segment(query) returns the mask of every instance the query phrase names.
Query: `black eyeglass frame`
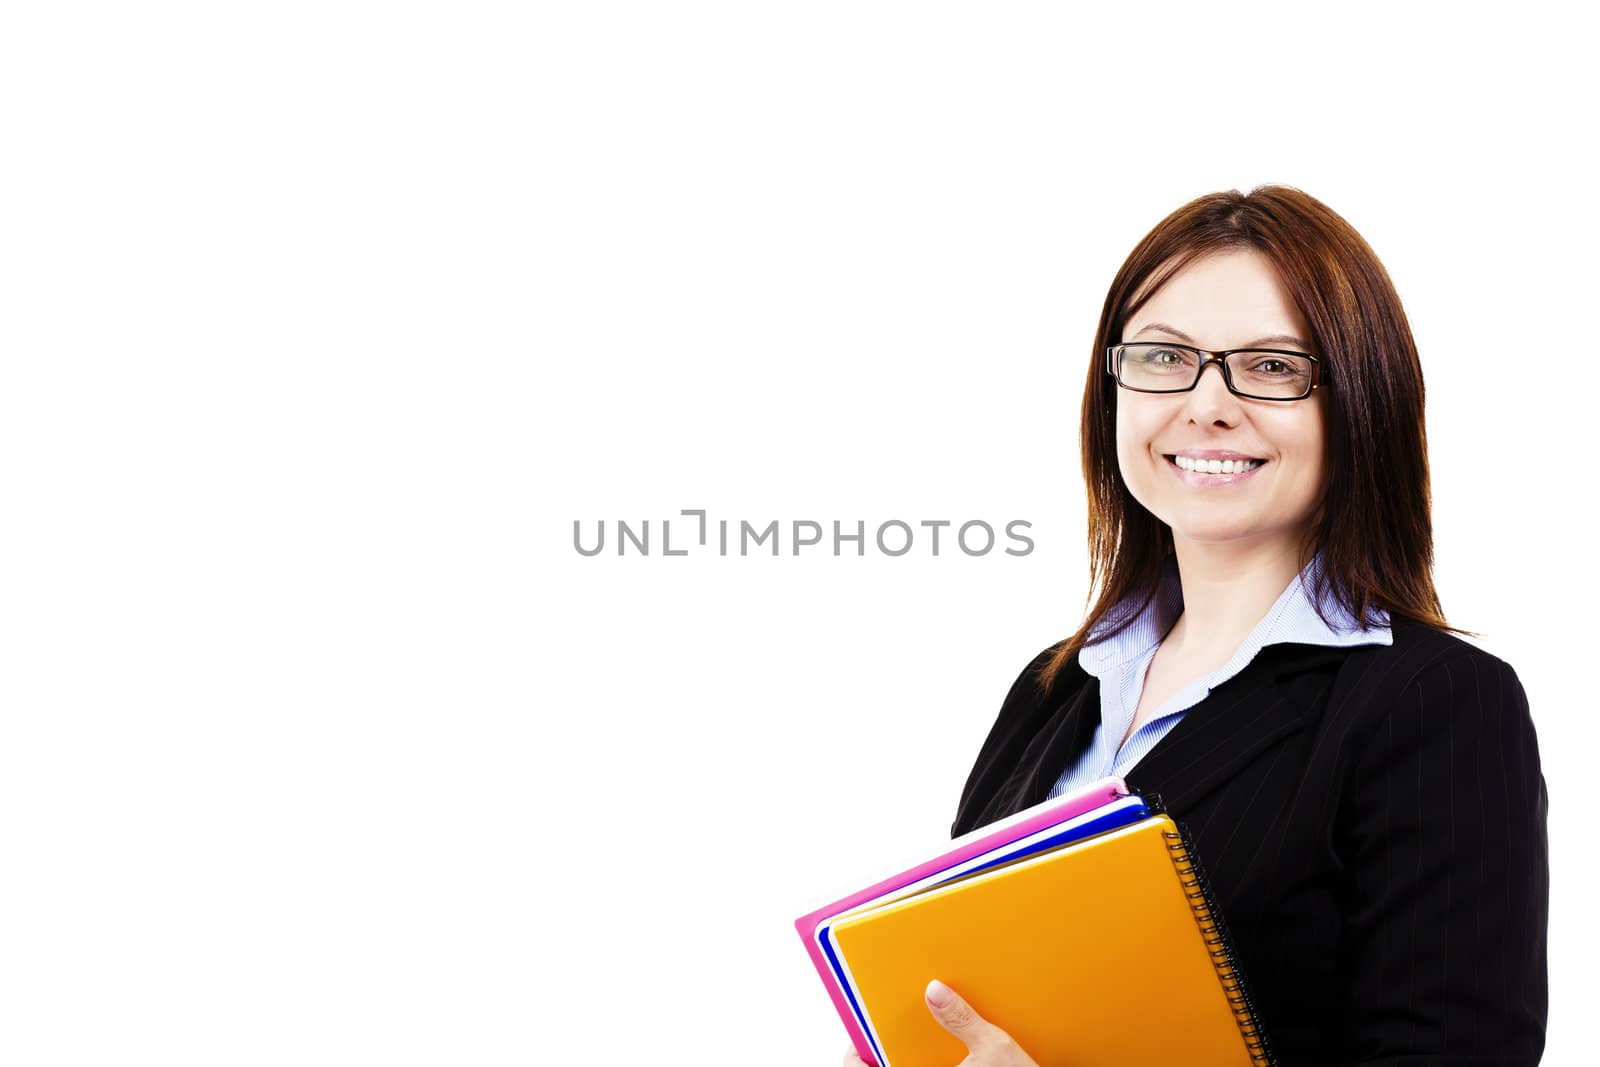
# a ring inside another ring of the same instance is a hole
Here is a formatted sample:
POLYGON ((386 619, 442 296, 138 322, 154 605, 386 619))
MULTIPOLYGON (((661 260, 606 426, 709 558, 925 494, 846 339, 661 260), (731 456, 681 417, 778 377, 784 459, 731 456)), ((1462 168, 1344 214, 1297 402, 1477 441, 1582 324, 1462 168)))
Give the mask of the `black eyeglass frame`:
POLYGON ((1259 348, 1244 348, 1231 350, 1207 351, 1184 343, 1164 342, 1126 342, 1107 347, 1105 368, 1120 388, 1151 394, 1172 394, 1191 391, 1198 387, 1201 375, 1211 362, 1217 363, 1227 388, 1234 395, 1249 399, 1289 402, 1306 399, 1320 386, 1331 387, 1330 374, 1319 356, 1300 351, 1259 348), (1305 393, 1291 397, 1265 397, 1247 393, 1235 388, 1225 357, 1241 352, 1259 353, 1310 359, 1313 364, 1313 380, 1305 393), (1134 346, 1153 346, 1182 349, 1196 354, 1200 359, 1195 377, 1189 386, 1181 389, 1142 389, 1124 384, 1118 372, 1118 350, 1134 346))

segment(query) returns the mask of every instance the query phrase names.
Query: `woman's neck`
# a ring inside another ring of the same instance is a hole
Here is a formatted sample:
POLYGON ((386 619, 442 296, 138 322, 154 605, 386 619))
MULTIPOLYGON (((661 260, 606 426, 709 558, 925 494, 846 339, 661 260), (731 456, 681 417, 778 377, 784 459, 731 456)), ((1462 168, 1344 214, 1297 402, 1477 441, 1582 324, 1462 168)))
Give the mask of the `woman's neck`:
POLYGON ((1281 540, 1244 545, 1234 542, 1194 542, 1175 538, 1178 570, 1184 608, 1164 640, 1170 654, 1186 659, 1222 662, 1231 656, 1300 571, 1296 543, 1281 540))

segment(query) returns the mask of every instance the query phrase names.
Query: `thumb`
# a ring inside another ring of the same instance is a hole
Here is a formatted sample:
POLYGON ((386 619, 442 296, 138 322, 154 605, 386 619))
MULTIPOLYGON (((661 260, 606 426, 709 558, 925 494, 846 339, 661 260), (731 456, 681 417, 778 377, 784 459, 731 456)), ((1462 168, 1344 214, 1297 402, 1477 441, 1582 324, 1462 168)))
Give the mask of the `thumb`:
POLYGON ((941 1026, 966 1044, 970 1052, 977 1052, 981 1047, 1006 1042, 1008 1038, 1004 1031, 983 1019, 962 997, 936 978, 926 986, 925 997, 931 1013, 941 1026))

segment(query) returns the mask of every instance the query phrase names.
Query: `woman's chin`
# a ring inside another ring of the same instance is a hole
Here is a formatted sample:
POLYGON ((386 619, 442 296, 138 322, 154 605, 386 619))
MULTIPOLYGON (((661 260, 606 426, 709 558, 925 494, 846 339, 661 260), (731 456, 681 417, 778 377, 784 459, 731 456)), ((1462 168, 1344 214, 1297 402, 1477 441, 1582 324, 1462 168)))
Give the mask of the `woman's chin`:
POLYGON ((1165 519, 1175 539, 1200 544, 1236 543, 1242 545, 1260 541, 1264 537, 1271 537, 1276 531, 1276 527, 1264 527, 1258 523, 1240 521, 1237 515, 1223 517, 1198 515, 1191 512, 1165 519))

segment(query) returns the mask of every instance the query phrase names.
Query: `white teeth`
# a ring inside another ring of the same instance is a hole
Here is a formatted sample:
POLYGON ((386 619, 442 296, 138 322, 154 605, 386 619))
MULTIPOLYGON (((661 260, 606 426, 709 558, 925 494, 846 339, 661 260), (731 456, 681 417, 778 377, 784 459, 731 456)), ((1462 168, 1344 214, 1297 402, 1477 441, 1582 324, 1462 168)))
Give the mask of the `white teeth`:
POLYGON ((1202 473, 1221 474, 1239 473, 1259 466, 1266 461, 1260 459, 1246 460, 1201 460, 1179 455, 1174 457, 1175 464, 1183 469, 1202 473))

